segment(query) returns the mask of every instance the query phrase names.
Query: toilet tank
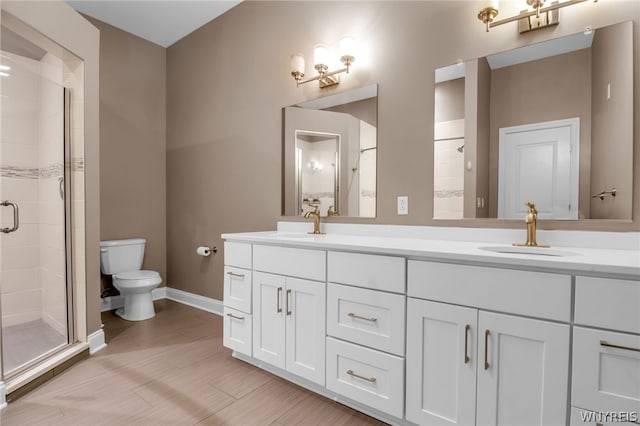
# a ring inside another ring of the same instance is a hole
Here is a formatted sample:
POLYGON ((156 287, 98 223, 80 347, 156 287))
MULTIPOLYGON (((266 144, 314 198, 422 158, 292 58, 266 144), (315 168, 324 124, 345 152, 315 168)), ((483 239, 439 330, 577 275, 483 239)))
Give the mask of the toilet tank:
POLYGON ((100 245, 101 259, 101 273, 108 275, 112 275, 124 272, 141 270, 142 265, 146 240, 137 238, 135 239, 101 241, 100 245))

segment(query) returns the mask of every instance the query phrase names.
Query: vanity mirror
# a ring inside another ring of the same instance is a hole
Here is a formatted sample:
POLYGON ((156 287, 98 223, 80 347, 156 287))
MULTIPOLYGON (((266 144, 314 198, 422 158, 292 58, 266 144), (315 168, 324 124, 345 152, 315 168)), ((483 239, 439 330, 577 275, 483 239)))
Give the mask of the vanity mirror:
POLYGON ((434 148, 434 219, 490 218, 521 219, 526 215, 525 202, 532 200, 537 204, 540 219, 615 219, 630 220, 632 215, 633 143, 633 22, 624 22, 452 65, 435 71, 434 148))
POLYGON ((283 137, 283 215, 299 216, 317 208, 321 216, 334 215, 364 217, 376 217, 377 103, 377 86, 376 84, 284 108, 283 137))

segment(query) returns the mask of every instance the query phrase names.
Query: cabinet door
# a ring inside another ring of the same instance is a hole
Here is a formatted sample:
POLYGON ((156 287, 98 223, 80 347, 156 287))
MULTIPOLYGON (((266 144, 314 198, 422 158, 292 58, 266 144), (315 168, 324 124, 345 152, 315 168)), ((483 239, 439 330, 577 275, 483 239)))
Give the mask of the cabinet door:
POLYGON ((283 303, 284 299, 285 278, 281 276, 254 272, 253 277, 253 307, 254 311, 253 340, 253 354, 255 358, 262 360, 280 368, 285 369, 285 312, 283 303))
POLYGON ((287 371, 324 386, 325 376, 325 283, 291 278, 287 278, 286 283, 285 303, 286 317, 286 367, 287 371))
POLYGON ((475 425, 476 379, 477 358, 476 351, 477 310, 451 305, 409 298, 407 309, 407 357, 406 418, 415 423, 423 425, 444 424, 475 425))
POLYGON ((479 314, 477 410, 477 425, 564 425, 567 421, 567 401, 569 350, 569 325, 483 312, 479 314))

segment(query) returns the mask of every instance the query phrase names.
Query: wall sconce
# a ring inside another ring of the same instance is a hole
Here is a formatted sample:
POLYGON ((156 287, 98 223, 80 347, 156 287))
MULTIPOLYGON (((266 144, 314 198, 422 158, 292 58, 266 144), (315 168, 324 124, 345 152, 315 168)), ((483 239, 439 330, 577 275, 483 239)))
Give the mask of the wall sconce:
POLYGON ((345 36, 340 41, 340 60, 345 67, 334 71, 329 71, 329 51, 327 46, 323 44, 316 45, 314 49, 314 67, 319 74, 315 77, 304 80, 305 72, 305 59, 303 54, 295 54, 291 56, 291 74, 296 81, 297 86, 313 81, 319 81, 320 88, 323 88, 340 83, 340 73, 349 73, 349 68, 355 60, 355 42, 351 37, 345 36))
POLYGON ((519 21, 519 32, 524 33, 530 31, 547 27, 558 24, 559 9, 565 7, 585 2, 586 0, 568 0, 563 2, 555 1, 548 6, 544 6, 545 0, 526 0, 528 5, 535 10, 525 10, 514 16, 497 21, 493 21, 499 13, 498 0, 485 0, 483 9, 478 14, 478 19, 486 25, 486 31, 489 32, 489 29, 501 25, 511 22, 519 21))

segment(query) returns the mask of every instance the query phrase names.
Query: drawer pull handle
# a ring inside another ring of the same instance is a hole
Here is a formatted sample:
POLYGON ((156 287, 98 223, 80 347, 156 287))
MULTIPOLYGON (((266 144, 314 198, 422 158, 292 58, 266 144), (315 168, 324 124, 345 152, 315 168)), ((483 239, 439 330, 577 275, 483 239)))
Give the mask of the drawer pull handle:
POLYGON ((234 319, 240 320, 244 320, 245 318, 246 317, 242 317, 236 316, 231 313, 227 313, 227 316, 234 319))
POLYGON ((640 352, 640 349, 631 347, 623 346, 619 345, 611 344, 605 341, 600 341, 600 345, 604 347, 607 347, 619 349, 631 351, 640 352))
POLYGON ((281 299, 282 287, 278 287, 277 290, 277 313, 281 313, 282 312, 281 303, 281 299))
POLYGON ((246 276, 243 274, 238 274, 230 271, 226 273, 230 276, 241 278, 243 278, 246 276))
POLYGON ((490 365, 488 361, 488 342, 490 333, 489 329, 485 330, 485 336, 484 365, 484 370, 485 370, 489 369, 490 365))
POLYGON ((471 326, 468 324, 466 325, 465 326, 465 334, 464 353, 464 363, 467 364, 470 360, 469 356, 468 355, 468 337, 471 326))
POLYGON ((291 291, 293 290, 288 289, 286 292, 286 308, 287 310, 286 315, 290 316, 292 313, 290 306, 290 299, 291 291))
POLYGON ((350 317, 372 322, 377 322, 377 318, 373 317, 366 317, 360 316, 352 312, 348 313, 347 315, 350 317))
POLYGON ((346 373, 351 376, 354 377, 367 381, 371 383, 376 383, 377 379, 374 377, 369 378, 359 375, 352 370, 347 370, 347 372, 346 373))

